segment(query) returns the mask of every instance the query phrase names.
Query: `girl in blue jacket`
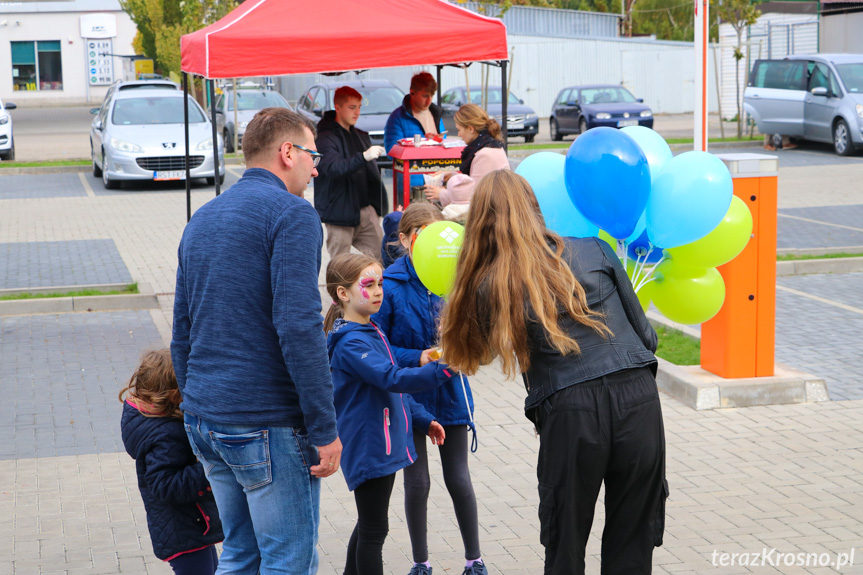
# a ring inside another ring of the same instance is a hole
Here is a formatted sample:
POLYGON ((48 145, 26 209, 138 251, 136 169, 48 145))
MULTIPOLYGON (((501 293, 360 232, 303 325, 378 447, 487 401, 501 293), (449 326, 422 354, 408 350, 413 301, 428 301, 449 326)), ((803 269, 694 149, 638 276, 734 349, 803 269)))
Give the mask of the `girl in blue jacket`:
MULTIPOLYGON (((438 345, 438 318, 443 300, 432 293, 420 282, 412 263, 411 252, 414 240, 424 227, 443 218, 440 212, 432 203, 411 203, 403 213, 399 226, 399 240, 406 253, 387 268, 384 274, 384 299, 380 311, 372 318, 389 339, 399 364, 405 366, 424 366, 438 345)), ((453 503, 465 550, 465 575, 486 575, 487 571, 481 559, 476 499, 468 468, 468 430, 473 431, 474 446, 476 438, 472 414, 473 408, 472 396, 468 380, 458 374, 434 390, 413 393, 413 399, 429 411, 444 428, 447 436, 446 445, 439 446, 444 480, 453 503)), ((427 532, 427 506, 430 487, 426 441, 420 432, 414 432, 414 442, 418 458, 414 464, 405 469, 404 476, 406 518, 411 539, 414 564, 408 575, 430 575, 432 571, 428 555, 427 532)))
POLYGON ((375 259, 363 254, 342 254, 331 260, 326 273, 327 290, 333 301, 325 321, 339 433, 343 446, 341 466, 349 488, 354 493, 358 514, 357 524, 349 540, 345 575, 382 575, 382 547, 388 532, 388 509, 396 471, 412 464, 417 459, 411 428, 430 436, 435 444, 444 444, 445 430, 432 415, 411 399, 409 393, 434 389, 450 379, 451 371, 437 362, 429 362, 422 367, 400 368, 384 335, 369 317, 380 309, 383 300, 382 269, 375 259))
POLYGON ((196 458, 190 446, 179 407, 181 400, 169 349, 146 352, 126 387, 119 393, 119 400, 124 403, 121 424, 122 440, 129 455, 135 460, 139 488, 146 512, 148 526, 155 555, 169 564, 176 575, 212 575, 217 571, 218 557, 214 544, 223 540, 223 532, 216 504, 202 465, 196 458))

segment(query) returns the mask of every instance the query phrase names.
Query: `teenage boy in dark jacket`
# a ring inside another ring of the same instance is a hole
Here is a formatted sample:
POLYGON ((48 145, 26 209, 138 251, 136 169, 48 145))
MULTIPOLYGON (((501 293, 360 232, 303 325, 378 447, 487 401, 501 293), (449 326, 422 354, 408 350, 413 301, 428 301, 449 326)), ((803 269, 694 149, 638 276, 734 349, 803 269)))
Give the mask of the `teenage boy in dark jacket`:
POLYGON ((327 111, 317 127, 318 135, 316 141, 317 149, 323 156, 318 167, 318 175, 315 179, 314 204, 327 231, 327 249, 331 258, 343 253, 348 253, 352 245, 363 252, 376 257, 382 240, 382 231, 379 221, 384 202, 385 194, 379 171, 374 161, 384 153, 383 146, 372 146, 368 133, 355 127, 361 111, 362 95, 346 85, 337 89, 334 94, 334 111, 327 111))

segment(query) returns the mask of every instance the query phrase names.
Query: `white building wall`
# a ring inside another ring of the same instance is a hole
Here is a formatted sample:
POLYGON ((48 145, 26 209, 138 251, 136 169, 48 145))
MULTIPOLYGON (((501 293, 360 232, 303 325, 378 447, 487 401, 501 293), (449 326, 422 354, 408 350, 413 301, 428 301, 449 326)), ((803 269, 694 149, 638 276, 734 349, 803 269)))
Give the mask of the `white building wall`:
MULTIPOLYGON (((6 21, 5 25, 0 24, 0 92, 5 100, 10 100, 20 106, 100 104, 109 86, 89 86, 87 48, 81 35, 80 20, 81 12, 33 12, 29 13, 0 13, 0 22, 6 21), (61 43, 62 90, 13 91, 11 49, 11 41, 57 41, 61 43)), ((127 14, 121 11, 113 11, 117 22, 117 35, 113 40, 113 54, 133 55, 132 41, 136 32, 136 27, 127 14)), ((122 79, 123 74, 123 58, 113 57, 114 80, 122 79)))
MULTIPOLYGON (((692 43, 659 41, 648 39, 605 39, 587 38, 569 39, 508 35, 511 64, 511 91, 542 117, 548 117, 555 98, 561 89, 571 85, 600 83, 623 84, 659 114, 694 112, 695 102, 694 84, 695 72, 695 57, 692 43)), ((359 75, 347 74, 343 78, 387 79, 407 92, 411 75, 423 69, 435 74, 435 67, 400 67, 365 71, 359 75)), ((290 100, 296 100, 307 86, 318 81, 333 81, 332 77, 310 74, 303 77, 282 77, 281 91, 290 100)), ((444 91, 451 87, 466 85, 465 69, 446 67, 442 71, 441 83, 444 91)), ((483 66, 477 62, 467 68, 467 80, 471 86, 480 86, 483 66)), ((715 78, 711 60, 709 72, 709 110, 716 111, 715 78)), ((500 68, 490 66, 489 85, 500 85, 500 68)))

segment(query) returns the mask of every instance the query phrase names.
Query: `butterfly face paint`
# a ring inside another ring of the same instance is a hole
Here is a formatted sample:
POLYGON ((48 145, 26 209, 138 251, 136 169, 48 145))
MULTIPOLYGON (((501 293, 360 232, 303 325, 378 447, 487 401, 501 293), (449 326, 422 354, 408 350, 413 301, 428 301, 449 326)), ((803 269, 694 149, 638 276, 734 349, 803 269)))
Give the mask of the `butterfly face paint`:
POLYGON ((359 292, 361 297, 360 303, 367 303, 371 298, 368 288, 369 288, 380 282, 381 278, 379 267, 375 266, 366 269, 358 281, 359 292))

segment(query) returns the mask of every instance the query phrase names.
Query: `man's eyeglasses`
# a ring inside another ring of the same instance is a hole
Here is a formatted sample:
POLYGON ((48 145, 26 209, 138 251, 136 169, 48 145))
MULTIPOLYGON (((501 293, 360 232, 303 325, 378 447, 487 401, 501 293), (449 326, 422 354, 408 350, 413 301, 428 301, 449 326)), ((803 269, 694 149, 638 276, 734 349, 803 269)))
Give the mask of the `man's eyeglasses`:
POLYGON ((317 152, 300 145, 289 142, 287 143, 296 148, 307 153, 312 156, 313 162, 313 166, 317 167, 320 161, 323 156, 323 154, 317 152))

